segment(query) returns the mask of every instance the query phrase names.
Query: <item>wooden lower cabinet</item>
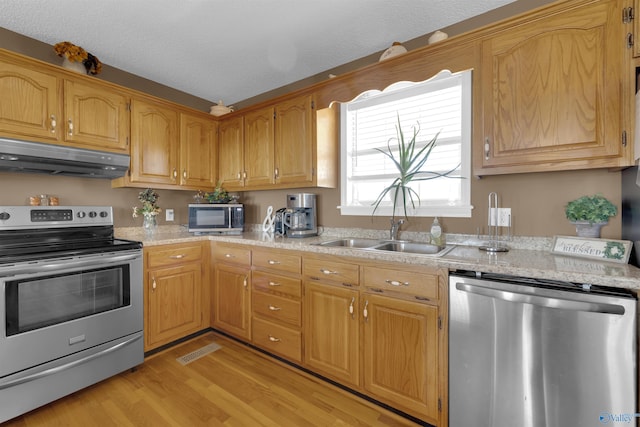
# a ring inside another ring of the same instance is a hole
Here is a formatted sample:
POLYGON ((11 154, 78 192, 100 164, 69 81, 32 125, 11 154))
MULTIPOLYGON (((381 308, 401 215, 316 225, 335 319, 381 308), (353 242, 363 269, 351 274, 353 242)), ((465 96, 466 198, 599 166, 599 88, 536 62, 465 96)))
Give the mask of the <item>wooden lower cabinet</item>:
POLYGON ((305 362, 306 366, 316 372, 350 387, 359 387, 360 376, 359 345, 360 340, 359 297, 359 291, 344 287, 306 282, 305 287, 304 307, 305 311, 305 362))
POLYGON ((366 294, 361 299, 364 322, 363 344, 364 388, 369 395, 405 412, 415 415, 433 424, 438 424, 438 307, 372 294, 366 294))
POLYGON ((288 360, 298 363, 302 363, 302 304, 301 300, 302 288, 300 276, 301 270, 301 256, 291 251, 280 251, 257 249, 252 252, 252 325, 253 331, 252 338, 253 344, 288 360))
POLYGON ((246 267, 227 264, 217 264, 214 268, 213 307, 213 326, 216 328, 240 338, 247 340, 251 340, 251 284, 250 269, 246 267))
POLYGON ((208 264, 207 259, 208 251, 201 243, 195 244, 165 245, 155 247, 145 248, 145 263, 146 269, 145 290, 144 294, 145 304, 144 328, 145 332, 145 352, 179 339, 206 327, 205 320, 209 308, 203 304, 203 296, 208 296, 208 291, 204 285, 208 280, 208 264))

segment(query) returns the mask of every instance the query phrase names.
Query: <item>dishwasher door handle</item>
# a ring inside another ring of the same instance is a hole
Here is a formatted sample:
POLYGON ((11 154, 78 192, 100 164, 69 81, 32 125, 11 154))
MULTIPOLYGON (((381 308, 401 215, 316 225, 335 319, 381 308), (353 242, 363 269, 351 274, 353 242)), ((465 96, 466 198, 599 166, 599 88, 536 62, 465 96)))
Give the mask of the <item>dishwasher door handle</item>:
POLYGON ((563 298, 557 298, 518 292, 504 290, 491 288, 475 284, 456 283, 456 289, 464 292, 493 298, 515 303, 525 303, 548 308, 552 308, 568 310, 600 313, 618 315, 623 315, 626 309, 620 305, 614 304, 579 301, 563 298))

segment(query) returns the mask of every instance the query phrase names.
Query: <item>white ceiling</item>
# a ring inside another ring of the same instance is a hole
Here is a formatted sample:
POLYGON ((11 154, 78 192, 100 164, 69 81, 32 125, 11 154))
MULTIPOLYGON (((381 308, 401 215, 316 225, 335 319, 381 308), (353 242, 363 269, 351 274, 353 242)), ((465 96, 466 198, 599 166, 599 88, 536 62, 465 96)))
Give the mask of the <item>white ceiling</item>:
POLYGON ((509 3, 515 0, 189 0, 0 0, 0 26, 52 45, 61 41, 71 41, 98 57, 103 63, 211 101, 222 100, 229 105, 385 49, 395 41, 407 41, 509 3))

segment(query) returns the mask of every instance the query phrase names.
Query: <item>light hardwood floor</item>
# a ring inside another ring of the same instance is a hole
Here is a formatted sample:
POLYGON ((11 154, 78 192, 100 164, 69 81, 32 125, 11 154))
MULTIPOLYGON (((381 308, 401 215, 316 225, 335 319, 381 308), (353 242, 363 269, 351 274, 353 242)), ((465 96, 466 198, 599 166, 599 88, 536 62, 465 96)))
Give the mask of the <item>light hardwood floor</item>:
POLYGON ((150 357, 134 372, 128 371, 23 415, 6 423, 2 427, 33 426, 154 426, 363 426, 416 426, 416 424, 317 379, 288 368, 225 337, 210 332, 150 357), (175 360, 212 342, 218 343, 222 348, 184 366, 175 360))

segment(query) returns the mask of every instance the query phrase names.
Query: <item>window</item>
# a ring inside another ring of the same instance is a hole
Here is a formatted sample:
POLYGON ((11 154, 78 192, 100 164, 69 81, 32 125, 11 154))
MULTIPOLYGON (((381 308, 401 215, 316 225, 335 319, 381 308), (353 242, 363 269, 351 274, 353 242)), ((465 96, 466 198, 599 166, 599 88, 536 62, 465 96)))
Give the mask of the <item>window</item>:
MULTIPOLYGON (((392 161, 375 149, 388 150, 388 141, 392 149, 396 144, 398 118, 405 137, 413 135, 414 128, 419 131, 417 138, 418 146, 424 146, 438 133, 437 143, 422 171, 442 173, 455 170, 446 177, 412 182, 411 187, 419 194, 420 204, 414 209, 407 208, 407 213, 414 216, 470 217, 472 208, 470 204, 471 148, 471 70, 454 74, 443 71, 431 79, 420 83, 402 82, 394 84, 383 91, 368 91, 343 106, 341 113, 341 214, 346 215, 371 215, 378 195, 399 175, 392 161)), ((390 196, 381 202, 375 213, 376 216, 391 216, 393 204, 390 196)), ((404 215, 403 208, 397 207, 396 215, 404 215)))

